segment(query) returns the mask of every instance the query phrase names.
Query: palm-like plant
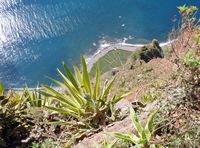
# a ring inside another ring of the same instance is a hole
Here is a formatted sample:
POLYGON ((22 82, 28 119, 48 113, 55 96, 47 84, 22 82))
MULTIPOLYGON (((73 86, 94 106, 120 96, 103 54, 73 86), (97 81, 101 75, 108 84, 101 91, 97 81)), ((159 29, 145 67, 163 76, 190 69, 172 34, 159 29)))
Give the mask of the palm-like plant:
POLYGON ((142 147, 149 146, 153 147, 155 145, 150 145, 150 141, 152 136, 153 130, 153 121, 157 113, 157 110, 152 113, 149 117, 146 124, 145 128, 143 128, 137 117, 137 116, 133 108, 131 106, 130 110, 130 114, 133 125, 136 130, 138 134, 139 135, 131 134, 127 134, 119 132, 112 132, 111 135, 120 140, 122 140, 129 143, 130 144, 137 145, 135 146, 142 147))
MULTIPOLYGON (((86 62, 83 56, 81 56, 81 60, 82 72, 79 70, 77 66, 73 65, 74 70, 75 74, 72 73, 67 66, 63 62, 64 71, 65 69, 65 75, 57 68, 58 73, 64 82, 58 81, 54 79, 50 78, 53 82, 60 86, 64 92, 60 92, 57 90, 46 85, 41 85, 46 91, 38 91, 43 95, 49 98, 57 101, 59 103, 56 105, 46 106, 46 108, 58 113, 67 115, 76 119, 82 123, 90 125, 97 125, 97 126, 106 124, 109 120, 115 120, 114 105, 126 95, 118 97, 115 96, 109 99, 109 95, 114 79, 110 81, 111 82, 106 81, 103 88, 101 88, 100 75, 100 71, 98 63, 96 67, 96 72, 95 83, 93 84, 88 71, 87 68, 86 62)), ((67 121, 62 123, 67 125, 67 121)), ((62 124, 60 121, 59 124, 62 124)))
POLYGON ((10 147, 17 146, 21 147, 22 144, 21 141, 29 136, 29 130, 34 123, 32 121, 33 119, 28 116, 27 106, 28 106, 27 98, 25 95, 25 91, 20 95, 12 90, 8 92, 5 91, 2 83, 0 80, 0 147, 10 147))
MULTIPOLYGON (((115 148, 118 141, 118 140, 111 142, 109 141, 107 137, 104 139, 104 141, 101 147, 102 148, 115 148)), ((98 147, 97 146, 97 148, 98 148, 98 147)))
POLYGON ((21 95, 20 95, 12 90, 9 90, 7 93, 4 89, 4 87, 1 81, 0 82, 0 113, 3 114, 16 114, 20 113, 18 114, 24 113, 25 110, 27 105, 26 106, 27 102, 27 97, 25 97, 25 91, 21 93, 23 94, 21 95))
POLYGON ((32 91, 29 90, 27 86, 26 87, 24 91, 24 96, 26 96, 27 100, 27 101, 30 105, 32 107, 39 107, 37 108, 42 107, 44 107, 48 102, 47 103, 47 98, 42 96, 39 92, 38 94, 38 90, 40 89, 37 88, 32 91))

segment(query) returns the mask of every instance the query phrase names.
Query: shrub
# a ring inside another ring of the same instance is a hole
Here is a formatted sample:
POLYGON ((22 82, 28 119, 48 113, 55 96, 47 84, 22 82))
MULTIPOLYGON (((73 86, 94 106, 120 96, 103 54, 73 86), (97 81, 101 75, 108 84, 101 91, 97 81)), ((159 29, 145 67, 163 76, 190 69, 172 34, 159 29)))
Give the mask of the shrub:
POLYGON ((32 119, 27 116, 27 110, 26 112, 27 104, 27 99, 24 95, 24 91, 21 96, 13 91, 11 89, 7 94, 4 90, 3 84, 0 81, 0 147, 12 147, 21 146, 27 142, 22 143, 22 141, 29 137, 29 131, 32 125, 35 125, 32 123, 32 119))
POLYGON ((40 93, 39 94, 37 90, 39 89, 36 89, 31 92, 29 90, 27 86, 24 91, 24 94, 27 99, 27 100, 29 103, 31 107, 43 107, 48 103, 50 102, 47 102, 47 98, 42 96, 40 93))
POLYGON ((170 89, 166 90, 170 99, 167 100, 166 104, 162 104, 161 109, 159 113, 159 117, 161 121, 160 130, 156 130, 160 136, 159 139, 162 139, 163 143, 166 147, 198 147, 200 139, 199 136, 200 132, 199 127, 199 114, 200 104, 200 67, 199 34, 200 36, 199 21, 195 18, 195 14, 197 11, 197 7, 193 6, 187 6, 185 5, 178 7, 180 13, 182 17, 182 21, 178 29, 175 33, 177 34, 174 41, 171 45, 173 53, 171 54, 173 55, 171 59, 174 60, 177 65, 178 69, 177 74, 178 74, 178 78, 175 84, 171 84, 170 89), (179 86, 176 85, 179 84, 179 86))
POLYGON ((194 50, 189 50, 186 54, 183 60, 182 71, 183 71, 182 76, 182 83, 184 86, 186 91, 187 99, 194 101, 199 100, 200 100, 200 56, 198 52, 194 50))
POLYGON ((140 123, 136 114, 134 110, 135 109, 130 108, 130 114, 133 125, 136 130, 138 135, 132 134, 126 134, 118 132, 112 132, 111 135, 118 139, 128 143, 132 145, 135 145, 141 147, 154 146, 150 141, 152 137, 154 129, 153 122, 154 119, 157 113, 157 111, 154 111, 149 117, 146 125, 144 129, 141 124, 142 123, 140 123))
POLYGON ((192 69, 198 69, 200 65, 200 57, 196 51, 195 50, 191 50, 187 52, 184 58, 184 64, 187 64, 185 65, 192 69))
POLYGON ((43 95, 50 98, 57 102, 57 105, 44 106, 48 109, 58 113, 66 115, 73 118, 80 122, 56 122, 56 124, 80 124, 85 127, 90 128, 96 128, 101 125, 105 125, 110 122, 115 120, 116 115, 115 114, 114 105, 126 95, 118 97, 115 96, 109 99, 109 93, 113 83, 114 79, 110 81, 111 82, 106 81, 103 88, 101 88, 100 74, 100 70, 98 64, 96 67, 96 74, 94 86, 90 78, 85 60, 83 56, 81 56, 82 73, 74 64, 74 72, 75 72, 74 76, 67 66, 63 62, 63 66, 66 74, 65 76, 58 68, 57 70, 59 74, 63 81, 61 82, 51 78, 50 79, 62 88, 63 92, 60 92, 55 89, 50 87, 47 85, 41 85, 46 91, 38 91, 43 95))
POLYGON ((185 51, 182 57, 178 56, 176 60, 179 62, 177 62, 179 69, 180 73, 181 81, 185 89, 186 95, 186 99, 192 101, 199 101, 200 99, 200 56, 199 39, 200 35, 199 22, 195 17, 195 13, 197 12, 198 8, 195 6, 189 6, 183 5, 185 6, 179 6, 178 8, 180 13, 182 17, 182 22, 181 26, 179 30, 180 34, 180 36, 184 36, 185 33, 189 34, 189 36, 185 43, 180 39, 184 45, 184 51, 185 51))

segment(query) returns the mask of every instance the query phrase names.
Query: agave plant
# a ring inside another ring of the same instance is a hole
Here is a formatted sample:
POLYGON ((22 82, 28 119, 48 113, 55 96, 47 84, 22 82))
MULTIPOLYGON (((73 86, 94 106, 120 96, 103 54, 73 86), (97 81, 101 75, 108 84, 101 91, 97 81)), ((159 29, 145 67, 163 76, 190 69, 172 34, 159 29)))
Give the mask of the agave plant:
MULTIPOLYGON (((45 91, 38 91, 43 95, 58 102, 58 104, 54 105, 46 106, 46 108, 58 113, 66 115, 72 117, 76 119, 82 123, 92 125, 97 125, 97 126, 105 124, 111 120, 115 120, 114 105, 120 100, 128 94, 118 97, 115 96, 109 99, 109 94, 114 80, 113 78, 110 82, 106 81, 102 89, 101 87, 100 72, 98 63, 96 67, 96 72, 95 83, 93 84, 88 71, 87 68, 86 62, 83 56, 81 56, 81 61, 82 71, 80 71, 76 65, 73 65, 75 75, 72 73, 67 66, 63 62, 64 71, 65 69, 65 75, 57 68, 58 73, 62 79, 63 82, 50 78, 56 84, 61 87, 62 92, 59 91, 47 85, 41 85, 45 91)), ((56 123, 62 124, 62 122, 58 122, 56 123)), ((63 122, 63 124, 67 124, 67 122, 63 122)))
POLYGON ((21 93, 23 94, 21 95, 20 95, 12 90, 10 90, 6 93, 4 89, 4 87, 1 81, 0 83, 0 113, 8 114, 13 112, 14 113, 23 113, 26 107, 27 99, 27 97, 25 97, 25 91, 21 93))
POLYGON ((109 141, 107 136, 104 140, 103 144, 102 144, 101 148, 115 148, 118 141, 119 140, 116 140, 112 142, 109 141))
POLYGON ((109 133, 107 134, 111 134, 114 137, 118 139, 128 143, 136 146, 137 147, 145 147, 147 146, 154 147, 154 145, 150 145, 150 141, 152 136, 154 127, 153 124, 154 119, 157 113, 157 110, 152 113, 149 117, 146 124, 145 128, 143 128, 137 117, 137 116, 133 108, 131 106, 130 110, 130 114, 133 125, 137 132, 137 135, 133 134, 127 134, 119 132, 115 132, 109 133))
POLYGON ((32 119, 28 117, 26 109, 27 109, 27 97, 25 97, 25 91, 20 95, 12 90, 6 92, 4 89, 2 82, 0 82, 0 147, 12 147, 17 146, 21 147, 22 145, 22 140, 26 139, 29 135, 29 130, 33 124, 32 119))
POLYGON ((27 102, 29 102, 30 106, 33 107, 44 107, 48 102, 47 103, 47 98, 40 95, 42 94, 38 93, 38 90, 40 89, 37 88, 32 91, 29 90, 27 86, 26 87, 24 91, 25 95, 27 98, 27 102))

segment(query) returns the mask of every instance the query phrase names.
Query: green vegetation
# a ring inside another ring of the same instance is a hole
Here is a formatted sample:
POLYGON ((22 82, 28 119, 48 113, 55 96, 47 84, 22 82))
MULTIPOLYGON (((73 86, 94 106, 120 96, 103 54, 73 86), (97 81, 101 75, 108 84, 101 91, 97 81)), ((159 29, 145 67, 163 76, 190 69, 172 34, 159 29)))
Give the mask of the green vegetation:
MULTIPOLYGON (((158 41, 154 39, 151 44, 146 45, 143 47, 136 49, 136 51, 128 51, 120 49, 112 50, 98 60, 98 62, 100 65, 101 70, 101 74, 112 70, 113 68, 122 67, 126 64, 132 64, 137 60, 142 60, 146 62, 147 62, 154 58, 163 58, 163 56, 167 56, 168 57, 170 56, 170 52, 166 49, 165 49, 163 54, 162 48, 159 45, 158 41)), ((91 70, 90 73, 93 77, 95 74, 95 65, 94 65, 91 70)))
POLYGON ((200 57, 198 51, 193 49, 194 50, 189 50, 185 55, 183 61, 184 62, 180 65, 181 69, 180 70, 182 78, 183 76, 182 83, 185 88, 186 93, 187 91, 187 99, 194 101, 199 101, 200 97, 200 91, 199 87, 200 77, 200 57))
POLYGON ((162 95, 161 92, 149 92, 147 93, 143 96, 142 95, 141 101, 143 104, 147 104, 152 102, 162 97, 160 96, 162 95))
POLYGON ((130 114, 133 125, 137 132, 138 136, 134 134, 126 134, 118 132, 114 132, 110 134, 115 137, 128 143, 130 145, 128 146, 136 145, 138 147, 145 147, 152 146, 150 142, 154 131, 155 130, 153 125, 153 121, 157 113, 157 111, 154 111, 149 117, 146 125, 144 129, 139 121, 137 116, 135 112, 131 107, 130 109, 130 114))
POLYGON ((166 59, 170 59, 172 55, 172 52, 169 48, 163 47, 163 54, 166 59))
POLYGON ((39 91, 40 94, 51 99, 52 100, 57 101, 50 105, 45 105, 45 108, 58 113, 71 117, 75 119, 74 121, 56 121, 52 123, 54 124, 73 125, 81 128, 90 129, 94 128, 94 129, 98 128, 102 125, 107 125, 107 124, 116 120, 115 108, 114 107, 116 103, 126 96, 126 94, 120 97, 114 96, 111 98, 109 98, 109 93, 113 83, 114 79, 110 81, 111 82, 106 81, 102 89, 101 87, 100 76, 100 70, 98 64, 96 67, 96 74, 95 83, 93 84, 90 78, 90 76, 87 70, 87 66, 85 60, 83 56, 81 56, 82 72, 78 70, 77 66, 74 65, 75 76, 72 74, 67 66, 63 62, 64 71, 65 69, 66 77, 59 69, 58 72, 64 82, 61 82, 51 78, 49 78, 63 89, 65 91, 63 93, 59 92, 55 89, 50 87, 47 85, 41 85, 45 91, 39 91))
POLYGON ((105 140, 104 141, 102 145, 102 148, 115 148, 117 143, 117 140, 113 141, 115 142, 111 142, 107 139, 109 138, 107 137, 103 139, 105 140))
POLYGON ((175 87, 183 91, 179 95, 175 95, 169 100, 167 100, 166 104, 162 106, 162 110, 160 112, 159 118, 162 122, 160 126, 160 133, 159 133, 165 142, 163 142, 165 146, 172 147, 198 147, 200 143, 199 144, 200 139, 199 138, 200 133, 199 126, 200 128, 199 112, 200 108, 199 104, 200 98, 200 84, 199 86, 200 78, 200 66, 199 62, 200 58, 199 49, 199 39, 198 37, 200 33, 198 20, 194 17, 198 9, 194 6, 186 6, 186 5, 178 7, 180 13, 182 17, 182 23, 179 29, 179 37, 175 47, 182 47, 180 48, 172 48, 173 54, 176 58, 174 60, 178 68, 177 73, 176 79, 180 81, 179 85, 175 87), (191 41, 186 40, 190 37, 191 41))
POLYGON ((198 9, 197 7, 193 6, 187 7, 189 6, 183 5, 185 6, 178 7, 180 13, 183 19, 184 30, 186 25, 189 32, 194 32, 193 38, 192 38, 195 43, 196 41, 196 46, 192 47, 192 49, 191 50, 191 46, 184 55, 183 57, 178 59, 180 61, 179 65, 180 69, 179 70, 181 74, 182 79, 182 83, 185 88, 186 93, 187 91, 186 99, 188 99, 194 101, 194 102, 199 101, 200 97, 200 91, 199 87, 200 77, 200 61, 199 42, 200 30, 198 25, 199 22, 194 17, 195 14, 198 9))
POLYGON ((163 58, 163 53, 162 49, 159 45, 158 41, 154 39, 151 44, 147 45, 144 46, 139 49, 131 55, 132 60, 135 61, 139 59, 140 60, 144 60, 142 61, 149 62, 151 59, 156 58, 163 58))
POLYGON ((192 15, 199 9, 195 6, 188 6, 184 5, 182 6, 176 7, 179 9, 179 13, 181 14, 183 21, 190 21, 189 18, 190 20, 191 16, 194 18, 192 15))
POLYGON ((176 40, 169 49, 165 48, 161 49, 156 39, 150 44, 143 47, 133 52, 121 50, 120 49, 111 51, 99 60, 89 74, 85 59, 81 55, 81 71, 77 66, 73 66, 74 72, 70 71, 68 67, 63 62, 64 72, 57 69, 58 73, 62 80, 60 81, 50 78, 60 88, 51 87, 42 83, 42 89, 37 89, 30 91, 27 86, 22 92, 16 92, 12 90, 5 91, 2 82, 0 82, 0 147, 4 148, 11 147, 27 147, 38 148, 69 147, 86 141, 86 146, 89 146, 89 140, 95 137, 96 139, 92 142, 106 148, 123 147, 148 147, 152 148, 167 147, 198 147, 200 144, 200 120, 199 116, 200 108, 200 26, 199 21, 195 16, 198 9, 194 6, 183 6, 177 7, 182 17, 182 22, 174 36, 176 40), (116 132, 123 128, 130 128, 126 125, 133 123, 135 131, 131 133, 116 132), (118 67, 118 71, 114 77, 105 73, 118 67), (103 130, 110 131, 105 134, 112 136, 103 140, 100 136, 103 130), (129 106, 130 111, 131 121, 127 116, 129 106), (147 120, 146 125, 142 124, 147 120), (148 117, 148 119, 143 119, 143 117, 148 117), (151 60, 158 57, 159 59, 151 60), (126 97, 126 100, 121 100, 126 97), (140 122, 138 117, 141 117, 140 122), (131 93, 124 93, 131 91, 131 93))
POLYGON ((197 54, 195 50, 191 50, 187 52, 184 58, 184 63, 191 68, 198 68, 200 65, 200 58, 197 54))
MULTIPOLYGON (((126 63, 127 59, 130 55, 133 52, 129 51, 128 51, 120 49, 115 49, 117 50, 112 50, 110 51, 105 55, 98 60, 99 66, 100 64, 101 74, 102 74, 111 70, 114 68, 124 65, 126 63)), ((91 72, 90 72, 93 77, 95 74, 96 65, 94 65, 91 70, 91 72)))
POLYGON ((41 144, 33 142, 31 148, 61 148, 58 143, 57 143, 51 139, 45 139, 47 140, 43 140, 45 141, 41 143, 41 144))
POLYGON ((26 95, 28 102, 29 100, 30 106, 35 107, 44 107, 47 103, 47 98, 46 97, 42 97, 41 94, 40 95, 37 91, 37 89, 36 89, 32 92, 29 91, 28 88, 27 86, 25 90, 24 93, 25 91, 25 97, 26 95))
POLYGON ((28 137, 29 135, 29 131, 32 125, 34 125, 31 118, 29 116, 28 118, 27 110, 28 100, 26 96, 25 98, 25 91, 23 92, 21 96, 13 91, 11 89, 10 91, 6 93, 3 86, 2 82, 0 82, 0 147, 8 147, 19 146, 23 143, 22 142, 23 139, 28 137))

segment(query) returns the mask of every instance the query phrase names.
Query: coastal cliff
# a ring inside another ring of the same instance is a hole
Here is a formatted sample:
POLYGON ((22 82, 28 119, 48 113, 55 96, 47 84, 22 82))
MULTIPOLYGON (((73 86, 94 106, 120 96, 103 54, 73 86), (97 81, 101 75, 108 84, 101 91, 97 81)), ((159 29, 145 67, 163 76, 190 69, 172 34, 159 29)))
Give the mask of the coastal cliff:
POLYGON ((133 46, 129 44, 118 44, 108 47, 103 51, 92 56, 92 62, 85 59, 83 55, 80 56, 80 66, 73 65, 73 71, 68 67, 66 63, 62 62, 63 69, 57 69, 57 73, 60 79, 50 78, 48 79, 58 87, 53 87, 47 84, 40 84, 40 88, 30 90, 27 85, 20 93, 12 89, 6 90, 2 82, 0 82, 0 147, 5 148, 31 147, 34 148, 62 148, 66 147, 85 148, 91 148, 100 147, 105 148, 130 147, 153 148, 176 147, 198 147, 200 144, 200 121, 199 117, 200 111, 200 26, 199 21, 194 16, 198 9, 197 7, 183 5, 178 8, 183 21, 180 27, 177 31, 172 32, 171 42, 162 46, 155 39, 150 43, 145 45, 133 46))

